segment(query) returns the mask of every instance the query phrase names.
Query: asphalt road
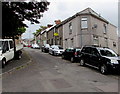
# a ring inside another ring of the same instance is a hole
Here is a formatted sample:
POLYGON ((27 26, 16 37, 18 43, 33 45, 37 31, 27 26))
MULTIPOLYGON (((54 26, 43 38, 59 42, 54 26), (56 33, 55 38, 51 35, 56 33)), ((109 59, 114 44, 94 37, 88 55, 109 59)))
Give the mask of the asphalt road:
POLYGON ((118 92, 118 75, 114 74, 107 75, 103 75, 98 72, 99 71, 88 67, 83 67, 79 66, 79 63, 72 63, 66 60, 61 59, 61 57, 49 55, 48 53, 44 53, 42 52, 38 49, 34 49, 26 48, 27 49, 23 49, 28 52, 32 60, 31 64, 30 64, 27 66, 15 71, 14 72, 3 75, 2 82, 3 82, 2 86, 3 92, 118 92))

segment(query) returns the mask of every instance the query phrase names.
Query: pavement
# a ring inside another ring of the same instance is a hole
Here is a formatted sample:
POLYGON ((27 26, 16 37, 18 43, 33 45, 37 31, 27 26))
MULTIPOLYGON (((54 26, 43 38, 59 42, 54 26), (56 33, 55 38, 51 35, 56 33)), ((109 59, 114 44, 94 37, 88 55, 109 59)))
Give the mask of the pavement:
POLYGON ((2 74, 8 73, 19 69, 24 67, 28 65, 29 65, 29 64, 32 60, 30 56, 29 54, 28 56, 28 54, 23 48, 22 53, 23 51, 22 56, 23 57, 19 60, 13 60, 9 61, 7 65, 6 64, 5 68, 2 69, 2 74))

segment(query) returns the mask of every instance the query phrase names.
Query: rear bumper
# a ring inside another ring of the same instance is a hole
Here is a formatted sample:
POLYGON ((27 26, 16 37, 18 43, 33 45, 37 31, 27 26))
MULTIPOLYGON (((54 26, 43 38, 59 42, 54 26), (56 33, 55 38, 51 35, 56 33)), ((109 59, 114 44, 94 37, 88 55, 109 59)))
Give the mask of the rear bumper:
POLYGON ((62 55, 62 52, 55 52, 55 55, 62 55))

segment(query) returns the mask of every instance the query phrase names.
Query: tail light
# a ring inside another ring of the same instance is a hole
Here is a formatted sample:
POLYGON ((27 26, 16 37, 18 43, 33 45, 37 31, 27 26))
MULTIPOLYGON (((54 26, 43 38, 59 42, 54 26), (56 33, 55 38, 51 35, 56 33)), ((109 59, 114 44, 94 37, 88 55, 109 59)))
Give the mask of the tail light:
POLYGON ((75 52, 74 55, 77 55, 77 52, 75 52))

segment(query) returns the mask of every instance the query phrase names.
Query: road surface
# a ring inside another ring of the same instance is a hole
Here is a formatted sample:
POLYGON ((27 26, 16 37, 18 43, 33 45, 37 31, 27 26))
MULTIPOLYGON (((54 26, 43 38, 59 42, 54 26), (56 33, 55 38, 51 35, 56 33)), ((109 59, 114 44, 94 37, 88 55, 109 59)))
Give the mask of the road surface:
POLYGON ((42 52, 38 49, 25 48, 24 50, 29 54, 32 61, 29 65, 24 67, 20 69, 7 74, 4 74, 2 80, 3 84, 2 86, 3 92, 118 92, 118 76, 114 74, 106 75, 102 75, 98 70, 88 67, 82 67, 78 64, 80 63, 72 63, 69 61, 61 59, 62 58, 58 56, 54 56, 47 54, 49 53, 44 53, 42 52))

